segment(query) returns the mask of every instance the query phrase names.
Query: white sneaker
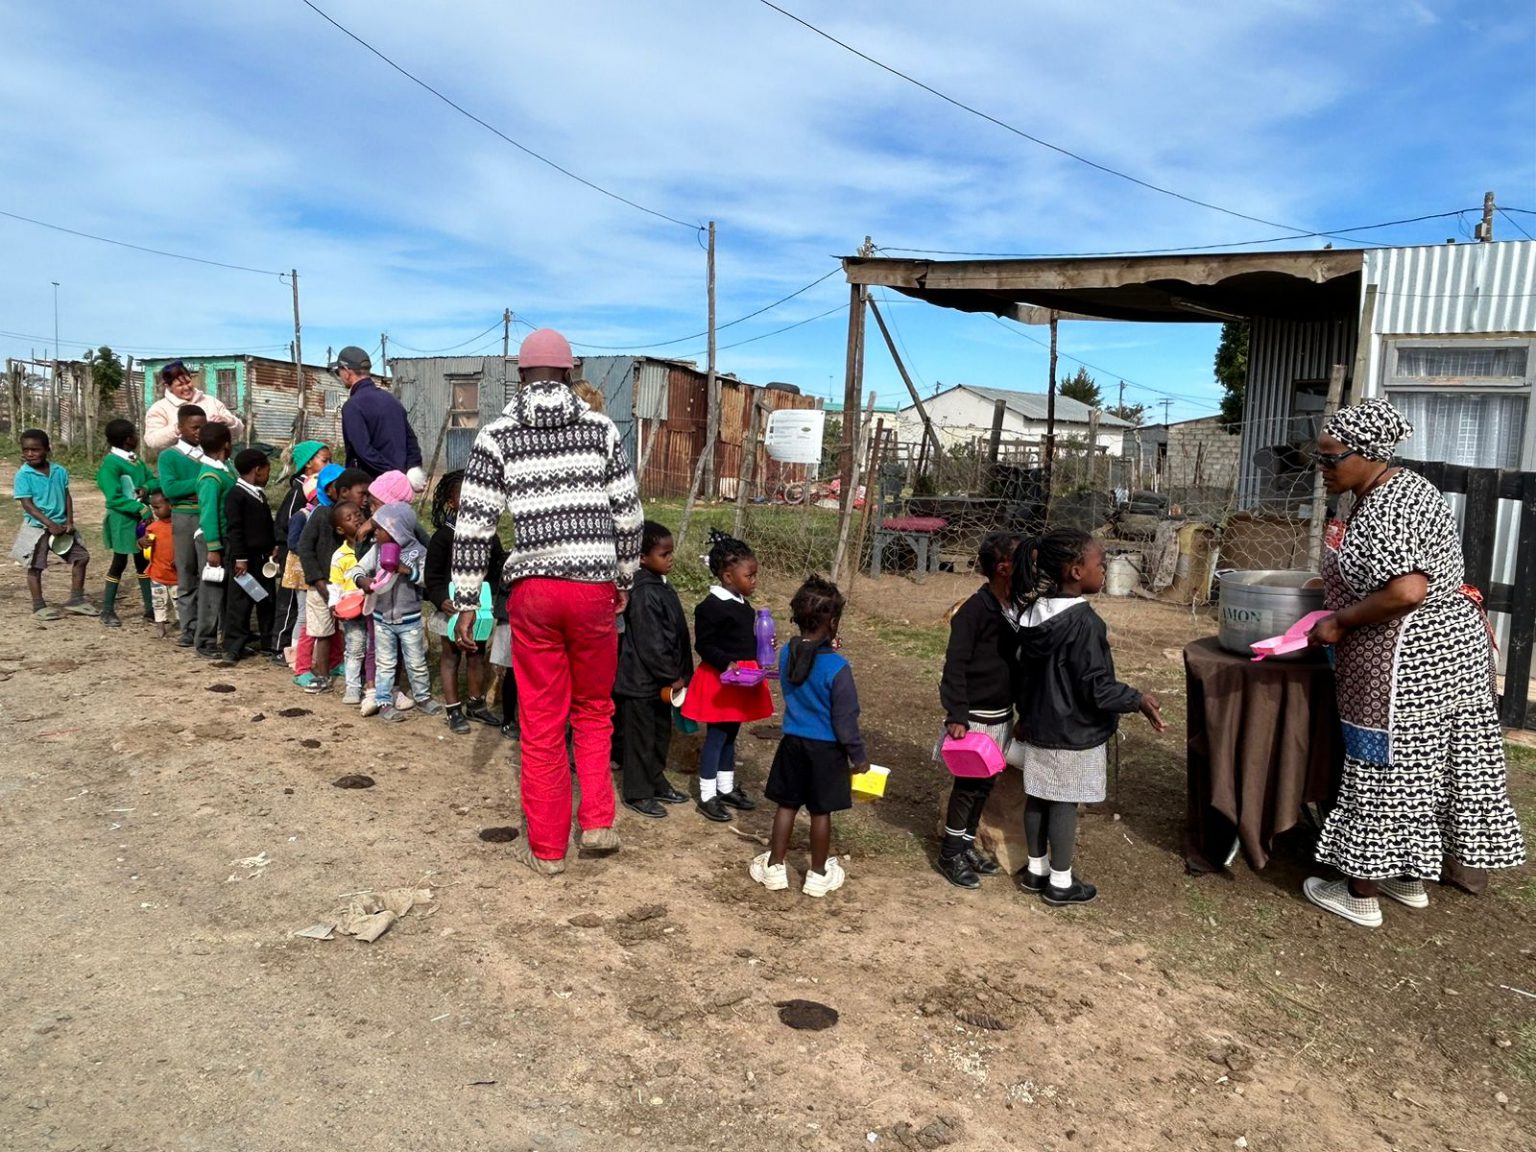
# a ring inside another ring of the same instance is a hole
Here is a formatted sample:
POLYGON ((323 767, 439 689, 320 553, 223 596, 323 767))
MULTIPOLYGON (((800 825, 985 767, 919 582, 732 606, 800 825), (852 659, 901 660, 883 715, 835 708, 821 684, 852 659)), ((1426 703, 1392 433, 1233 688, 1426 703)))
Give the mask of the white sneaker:
POLYGON ((363 699, 361 690, 349 688, 345 690, 342 700, 342 703, 346 705, 360 705, 363 699))
POLYGON ((379 712, 380 706, 375 696, 372 692, 368 692, 364 696, 360 704, 360 715, 365 718, 374 716, 379 712))
POLYGON ((765 852, 752 859, 749 868, 749 873, 752 879, 761 884, 769 891, 781 891, 789 886, 786 864, 770 865, 770 853, 765 852))
POLYGON ((1419 909, 1427 908, 1430 903, 1429 896, 1421 880, 1386 879, 1378 882, 1380 894, 1388 897, 1410 908, 1419 909))
POLYGON ((395 706, 398 711, 406 711, 415 707, 416 702, 408 693, 397 690, 395 700, 395 706))
POLYGON ((823 897, 839 888, 845 883, 846 875, 836 856, 829 856, 823 873, 807 872, 802 890, 807 897, 823 897))
POLYGON ((1383 920, 1378 900, 1374 898, 1357 898, 1350 893, 1347 880, 1325 881, 1317 877, 1310 877, 1304 881, 1303 890, 1307 898, 1313 903, 1360 926, 1373 928, 1381 925, 1383 920))

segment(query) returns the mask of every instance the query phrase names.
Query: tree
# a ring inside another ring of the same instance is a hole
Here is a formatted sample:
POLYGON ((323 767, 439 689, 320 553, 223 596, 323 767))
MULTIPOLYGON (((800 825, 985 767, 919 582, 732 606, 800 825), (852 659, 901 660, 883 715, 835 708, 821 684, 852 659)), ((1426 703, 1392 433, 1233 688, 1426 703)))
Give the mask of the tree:
MULTIPOLYGON (((1133 425, 1139 425, 1143 423, 1146 415, 1146 404, 1129 404, 1121 403, 1110 406, 1106 409, 1106 413, 1133 425)), ((1123 399, 1124 382, 1121 381, 1121 395, 1123 399)))
POLYGON ((85 353, 84 360, 92 366, 93 381, 103 404, 107 404, 121 387, 124 381, 124 364, 109 346, 101 346, 97 351, 85 353))
POLYGON ((1059 385, 1058 391, 1060 395, 1074 399, 1091 408, 1103 408, 1103 399, 1100 388, 1086 369, 1080 366, 1074 375, 1059 385))
POLYGON ((1238 433, 1244 417, 1249 348, 1250 325, 1245 320, 1224 322, 1214 361, 1214 377, 1224 390, 1220 408, 1222 427, 1229 433, 1238 433))

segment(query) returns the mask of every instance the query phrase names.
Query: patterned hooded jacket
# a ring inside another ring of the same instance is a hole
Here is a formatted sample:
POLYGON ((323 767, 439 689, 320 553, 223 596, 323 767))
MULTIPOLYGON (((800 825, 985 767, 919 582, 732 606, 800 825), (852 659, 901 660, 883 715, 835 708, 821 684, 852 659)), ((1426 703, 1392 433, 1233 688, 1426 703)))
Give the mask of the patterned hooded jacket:
POLYGON ((503 571, 504 588, 523 578, 542 577, 589 583, 614 582, 621 592, 630 589, 639 563, 643 516, 637 484, 614 423, 575 396, 563 382, 523 383, 501 417, 478 432, 465 471, 455 529, 451 568, 456 604, 463 611, 477 607, 501 513, 510 513, 515 535, 503 571))

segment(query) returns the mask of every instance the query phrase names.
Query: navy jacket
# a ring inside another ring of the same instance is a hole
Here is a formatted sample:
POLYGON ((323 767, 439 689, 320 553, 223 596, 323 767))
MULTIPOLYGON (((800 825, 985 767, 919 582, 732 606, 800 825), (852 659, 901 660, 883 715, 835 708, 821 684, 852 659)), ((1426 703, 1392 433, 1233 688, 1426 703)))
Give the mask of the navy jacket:
POLYGON ((422 453, 403 406, 398 399, 378 387, 370 376, 354 384, 341 412, 346 467, 361 469, 374 479, 388 471, 405 471, 422 465, 422 453))
POLYGON ((781 685, 784 702, 782 730, 786 735, 838 744, 851 765, 866 763, 867 754, 859 724, 860 707, 850 664, 826 642, 813 645, 796 636, 782 649, 780 657, 781 685))
POLYGON ((679 679, 687 680, 694 671, 687 623, 678 594, 663 578, 642 567, 637 572, 624 615, 626 628, 619 638, 619 656, 613 695, 621 697, 655 699, 662 689, 679 679))

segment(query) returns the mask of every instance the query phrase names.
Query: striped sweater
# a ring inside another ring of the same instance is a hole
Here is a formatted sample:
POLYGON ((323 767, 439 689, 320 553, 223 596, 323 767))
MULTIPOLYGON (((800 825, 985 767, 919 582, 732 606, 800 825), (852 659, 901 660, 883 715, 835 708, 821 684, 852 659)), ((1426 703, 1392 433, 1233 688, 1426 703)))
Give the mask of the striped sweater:
POLYGON ((478 432, 467 464, 456 522, 451 565, 456 607, 472 611, 478 603, 501 513, 510 513, 515 536, 502 573, 504 588, 523 578, 542 577, 589 583, 614 582, 620 590, 629 590, 638 567, 643 519, 637 484, 615 425, 556 381, 522 384, 501 417, 478 432))

